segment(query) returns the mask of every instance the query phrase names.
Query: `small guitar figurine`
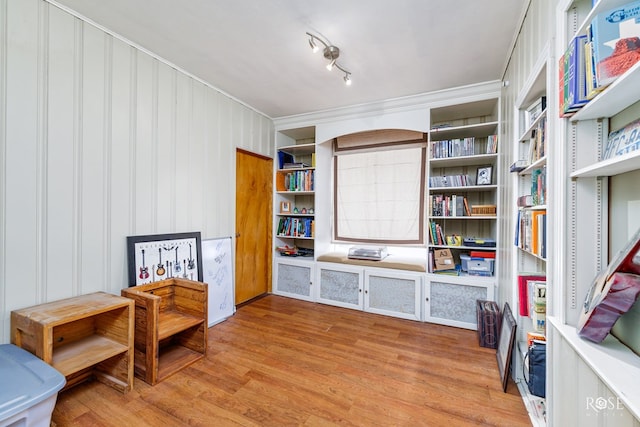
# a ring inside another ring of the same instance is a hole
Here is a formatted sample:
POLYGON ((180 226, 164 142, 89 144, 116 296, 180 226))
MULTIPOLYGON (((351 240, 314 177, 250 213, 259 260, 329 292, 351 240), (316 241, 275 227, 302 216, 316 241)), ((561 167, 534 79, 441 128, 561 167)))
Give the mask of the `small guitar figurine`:
POLYGON ((176 273, 180 273, 181 269, 181 267, 180 263, 178 259, 178 246, 176 246, 175 249, 175 260, 174 269, 176 273))
POLYGON ((613 259, 605 270, 597 275, 587 294, 579 320, 577 329, 579 336, 598 343, 604 340, 619 317, 631 308, 640 294, 640 229, 629 242, 613 259))
POLYGON ((140 271, 139 278, 143 280, 144 280, 149 278, 149 273, 148 268, 145 264, 145 250, 143 249, 141 250, 142 254, 142 266, 140 267, 140 271))
POLYGON ((188 268, 189 270, 193 270, 195 267, 195 261, 192 257, 192 246, 190 242, 189 244, 189 253, 190 253, 188 261, 188 268))
POLYGON ((160 248, 158 249, 159 253, 159 263, 156 272, 158 276, 162 276, 164 275, 166 271, 164 267, 164 265, 162 261, 162 249, 160 248))

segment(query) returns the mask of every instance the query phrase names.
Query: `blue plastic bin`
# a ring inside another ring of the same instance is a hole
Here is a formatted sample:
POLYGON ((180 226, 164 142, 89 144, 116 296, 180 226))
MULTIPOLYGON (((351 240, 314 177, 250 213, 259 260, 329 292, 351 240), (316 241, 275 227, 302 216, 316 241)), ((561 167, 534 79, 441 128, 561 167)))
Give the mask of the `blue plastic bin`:
POLYGON ((63 388, 66 382, 65 377, 51 366, 27 351, 11 344, 1 344, 0 349, 0 427, 12 426, 37 427, 50 427, 51 417, 59 391, 63 388))

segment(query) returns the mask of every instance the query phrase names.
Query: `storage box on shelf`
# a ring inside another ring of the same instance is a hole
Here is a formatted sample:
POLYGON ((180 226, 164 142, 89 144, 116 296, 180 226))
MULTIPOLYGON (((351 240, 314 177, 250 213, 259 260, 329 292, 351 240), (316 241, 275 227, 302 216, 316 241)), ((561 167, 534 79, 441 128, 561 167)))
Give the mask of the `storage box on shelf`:
POLYGON ((204 357, 207 346, 207 329, 208 299, 207 284, 185 279, 175 278, 123 289, 122 295, 135 301, 135 373, 152 386, 188 365, 204 357))
POLYGON ((134 314, 133 300, 102 292, 98 292, 11 311, 11 343, 32 353, 61 372, 67 378, 65 389, 92 377, 124 393, 133 388, 133 360, 134 314))
MULTIPOLYGON (((431 129, 429 133, 430 154, 428 162, 429 179, 428 202, 428 234, 429 248, 431 253, 440 248, 446 248, 452 252, 457 269, 448 274, 468 274, 470 270, 462 271, 460 255, 468 256, 470 251, 480 246, 489 251, 495 251, 498 232, 497 215, 499 173, 498 169, 498 111, 499 97, 470 103, 433 109, 431 113, 431 129)), ((493 276, 493 268, 487 268, 482 275, 493 276)))

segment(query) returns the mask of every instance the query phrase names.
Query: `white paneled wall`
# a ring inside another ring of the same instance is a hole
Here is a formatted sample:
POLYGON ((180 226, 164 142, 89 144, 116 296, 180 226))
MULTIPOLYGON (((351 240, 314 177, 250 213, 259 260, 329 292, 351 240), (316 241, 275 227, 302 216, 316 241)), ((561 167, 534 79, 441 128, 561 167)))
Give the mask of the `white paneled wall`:
POLYGON ((271 157, 273 150, 273 125, 271 119, 127 42, 41 0, 0 0, 0 343, 9 342, 10 310, 99 290, 118 294, 126 284, 126 239, 127 235, 197 231, 205 238, 234 235, 235 225, 235 147, 271 157))

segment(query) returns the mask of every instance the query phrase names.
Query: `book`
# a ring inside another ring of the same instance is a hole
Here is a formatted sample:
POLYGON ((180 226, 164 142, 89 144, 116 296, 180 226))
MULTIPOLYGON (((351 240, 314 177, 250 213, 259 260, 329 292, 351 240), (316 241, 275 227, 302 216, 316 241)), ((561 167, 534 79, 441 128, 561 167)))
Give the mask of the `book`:
POLYGON ((640 150, 640 118, 639 118, 620 129, 609 133, 607 143, 602 158, 602 160, 624 155, 628 153, 640 150))
POLYGON ((564 80, 564 100, 563 105, 565 113, 574 112, 578 110, 589 102, 586 96, 586 65, 584 57, 584 46, 587 41, 587 35, 578 35, 572 39, 565 53, 565 61, 564 65, 565 69, 564 80))
POLYGON ((595 65, 596 78, 599 88, 610 84, 640 60, 640 26, 637 22, 640 18, 640 1, 634 1, 612 9, 597 14, 591 23, 590 27, 593 43, 592 47, 595 65))
POLYGON ((546 276, 542 273, 520 273, 517 278, 518 286, 519 311, 519 315, 525 317, 529 317, 529 301, 527 283, 530 281, 540 281, 538 282, 546 281, 546 276))
POLYGON ((546 281, 547 277, 542 273, 519 273, 518 276, 518 313, 522 316, 529 317, 529 300, 528 293, 527 282, 532 281, 546 281))

